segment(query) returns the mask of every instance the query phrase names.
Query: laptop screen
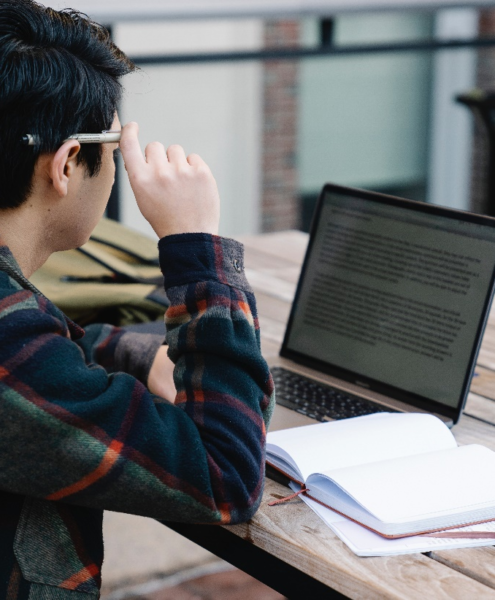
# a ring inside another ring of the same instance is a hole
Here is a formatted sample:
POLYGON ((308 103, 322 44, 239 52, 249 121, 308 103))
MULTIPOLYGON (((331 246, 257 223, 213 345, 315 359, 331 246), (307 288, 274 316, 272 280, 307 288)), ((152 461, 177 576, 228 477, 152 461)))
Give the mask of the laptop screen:
POLYGON ((282 352, 292 358, 304 356, 314 361, 317 368, 330 367, 326 371, 356 382, 414 404, 415 399, 423 406, 422 400, 460 410, 466 394, 492 293, 495 262, 495 220, 410 201, 328 185, 320 198, 309 246, 282 352))

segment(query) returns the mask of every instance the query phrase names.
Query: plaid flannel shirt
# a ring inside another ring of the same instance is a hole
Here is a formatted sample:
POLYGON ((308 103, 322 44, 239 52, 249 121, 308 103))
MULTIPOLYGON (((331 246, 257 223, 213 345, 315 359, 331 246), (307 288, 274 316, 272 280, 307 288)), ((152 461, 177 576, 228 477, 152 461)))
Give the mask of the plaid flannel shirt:
POLYGON ((174 380, 178 391, 175 406, 151 394, 145 386, 150 364, 161 340, 148 340, 109 326, 91 326, 85 334, 24 278, 8 249, 0 246, 0 597, 10 600, 72 600, 98 597, 103 553, 102 514, 104 509, 143 515, 161 520, 206 523, 231 523, 249 519, 257 509, 263 490, 265 433, 273 406, 273 382, 261 352, 254 296, 244 276, 242 246, 235 241, 204 234, 185 234, 163 238, 159 243, 160 259, 171 304, 165 316, 169 354, 175 364, 174 380))

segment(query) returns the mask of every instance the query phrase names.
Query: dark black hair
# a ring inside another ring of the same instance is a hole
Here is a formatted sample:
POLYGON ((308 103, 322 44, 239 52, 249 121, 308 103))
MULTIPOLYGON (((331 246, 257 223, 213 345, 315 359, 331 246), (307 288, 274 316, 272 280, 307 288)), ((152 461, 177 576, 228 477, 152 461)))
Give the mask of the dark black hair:
MULTIPOLYGON (((0 0, 0 208, 16 208, 30 195, 35 164, 41 153, 55 152, 65 138, 74 133, 98 133, 111 127, 121 95, 120 77, 134 70, 134 64, 113 43, 107 30, 84 15, 74 10, 57 11, 43 6, 32 0, 0 0), (21 141, 25 134, 37 135, 41 143, 37 146, 25 146, 21 141)), ((101 167, 101 144, 82 145, 78 158, 85 166, 90 177, 96 175, 101 167)))

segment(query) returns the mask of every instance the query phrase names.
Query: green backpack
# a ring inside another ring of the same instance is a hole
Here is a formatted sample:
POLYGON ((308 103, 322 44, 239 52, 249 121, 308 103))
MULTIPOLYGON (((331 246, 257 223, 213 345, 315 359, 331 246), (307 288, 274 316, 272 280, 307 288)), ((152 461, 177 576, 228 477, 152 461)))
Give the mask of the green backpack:
POLYGON ((87 244, 77 249, 53 254, 41 269, 32 276, 31 282, 68 316, 82 326, 96 322, 104 322, 120 326, 162 319, 169 302, 163 289, 163 277, 159 267, 157 242, 114 221, 104 218, 99 223, 87 244))

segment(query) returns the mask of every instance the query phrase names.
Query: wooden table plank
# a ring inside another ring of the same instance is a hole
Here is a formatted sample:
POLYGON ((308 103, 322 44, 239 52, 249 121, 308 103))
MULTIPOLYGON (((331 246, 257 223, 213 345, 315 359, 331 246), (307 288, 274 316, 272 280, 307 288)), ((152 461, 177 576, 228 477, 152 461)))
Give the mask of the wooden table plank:
POLYGON ((259 291, 256 291, 256 301, 259 315, 260 314, 281 323, 285 326, 289 317, 291 305, 287 302, 280 299, 259 291))
POLYGON ((475 369, 475 375, 472 381, 470 391, 486 398, 495 399, 495 372, 490 369, 477 365, 475 369))
POLYGON ((284 334, 285 328, 285 324, 282 323, 261 315, 260 313, 259 317, 260 329, 261 329, 263 338, 265 338, 275 343, 280 347, 280 341, 284 334))
POLYGON ((495 305, 493 305, 490 311, 488 319, 488 323, 494 325, 495 325, 495 305))
POLYGON ((255 265, 258 270, 262 271, 267 269, 272 270, 276 269, 295 268, 300 269, 300 263, 286 258, 271 254, 257 247, 244 244, 244 259, 245 265, 255 265))
POLYGON ((280 345, 278 342, 279 341, 275 342, 264 337, 261 337, 261 347, 263 356, 267 359, 278 356, 279 355, 280 345))
POLYGON ((495 589, 495 547, 486 547, 484 548, 474 548, 445 551, 439 553, 433 552, 429 554, 430 557, 468 576, 485 585, 495 589))
MULTIPOLYGON (((266 506, 268 498, 287 494, 287 488, 268 480, 262 506, 251 523, 229 527, 235 534, 255 544, 351 598, 495 598, 495 548, 469 549, 394 557, 358 558, 300 500, 274 508, 266 506)), ((307 236, 296 232, 282 232, 243 240, 246 246, 246 265, 258 298, 262 336, 262 349, 266 357, 274 356, 278 353, 295 287, 296 277, 306 248, 307 236)), ((453 431, 458 444, 481 443, 495 451, 495 378, 495 308, 490 316, 465 412, 453 431)))
POLYGON ((486 328, 477 362, 479 365, 495 370, 495 324, 491 324, 489 323, 486 328))
POLYGON ((288 281, 269 273, 262 272, 252 269, 247 266, 245 270, 247 278, 255 293, 259 291, 291 304, 294 297, 296 286, 294 282, 288 281))
POLYGON ((495 371, 495 351, 485 345, 483 345, 480 350, 477 362, 477 365, 485 367, 495 371))
MULTIPOLYGON (((455 569, 464 574, 495 589, 495 564, 491 567, 495 550, 491 547, 485 548, 475 548, 429 553, 430 558, 438 561, 445 565, 455 569)), ((459 445, 479 443, 495 451, 495 430, 492 424, 482 422, 464 413, 456 426, 452 430, 459 445)), ((485 406, 487 402, 495 403, 470 393, 467 408, 476 412, 476 403, 481 403, 485 406)), ((484 407, 483 411, 486 417, 490 417, 484 407)), ((492 420, 495 415, 495 410, 492 410, 491 416, 492 420)))
POLYGON ((363 599, 415 599, 421 598, 438 599, 495 598, 495 590, 452 568, 421 554, 372 558, 360 558, 354 555, 312 511, 299 499, 273 508, 266 505, 268 501, 286 494, 287 488, 267 479, 265 492, 260 510, 249 523, 226 527, 231 531, 245 540, 258 546, 350 598, 363 599))
POLYGON ((257 249, 245 247, 245 259, 244 261, 246 268, 254 269, 257 273, 263 273, 268 274, 276 278, 288 281, 293 283, 297 283, 300 274, 301 268, 300 264, 296 264, 292 261, 282 259, 276 256, 271 255, 257 249))
POLYGON ((473 393, 469 393, 464 413, 463 414, 487 421, 495 426, 495 401, 473 393))
POLYGON ((249 236, 242 236, 238 239, 243 243, 246 248, 253 248, 269 255, 278 257, 294 263, 300 267, 304 258, 309 238, 308 234, 294 230, 277 232, 268 234, 249 236))
POLYGON ((492 349, 495 345, 495 310, 492 308, 485 331, 485 336, 487 336, 491 341, 491 343, 492 349))

